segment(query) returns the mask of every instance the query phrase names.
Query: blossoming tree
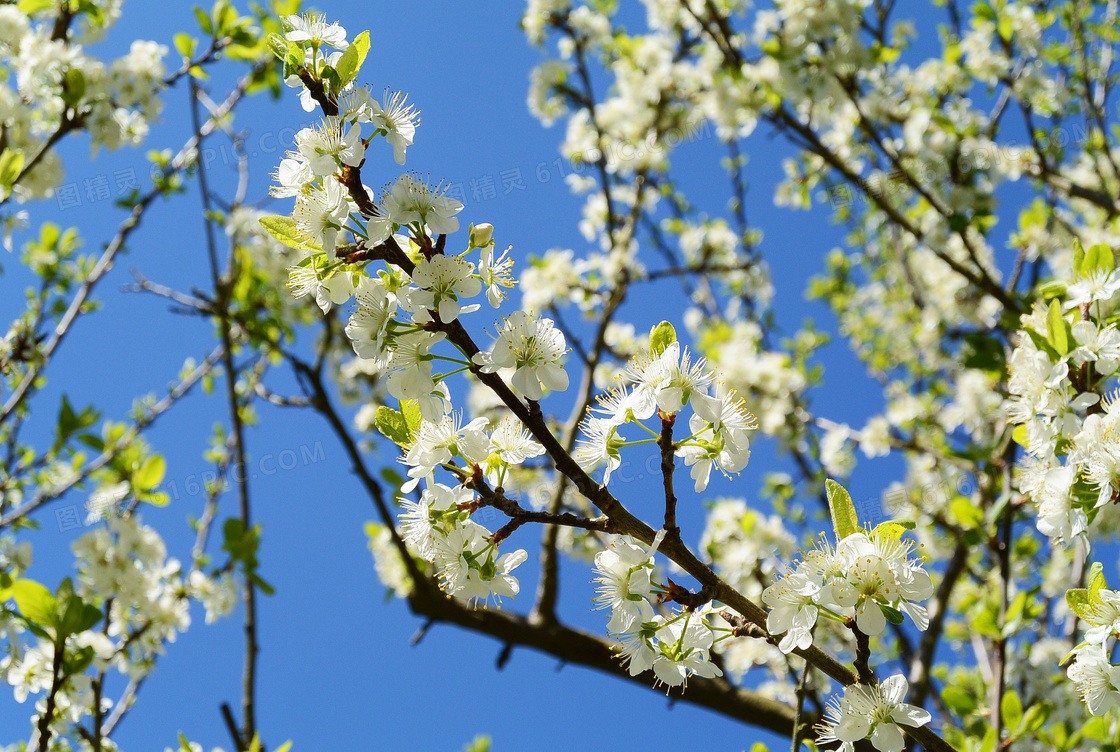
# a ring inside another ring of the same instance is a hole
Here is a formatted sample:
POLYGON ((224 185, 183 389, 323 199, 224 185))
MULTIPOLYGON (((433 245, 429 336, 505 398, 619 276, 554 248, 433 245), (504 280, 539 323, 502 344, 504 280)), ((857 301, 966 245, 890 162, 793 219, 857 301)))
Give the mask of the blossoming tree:
POLYGON ((86 49, 121 12, 119 1, 28 0, 0 5, 4 115, 0 132, 0 212, 9 240, 61 181, 55 144, 80 131, 106 150, 142 142, 169 86, 192 91, 193 134, 177 154, 153 154, 153 183, 127 198, 128 216, 98 257, 79 255, 77 234, 45 222, 33 229, 20 257, 37 280, 0 346, 0 631, 3 672, 30 724, 15 750, 115 750, 114 733, 167 644, 190 626, 190 601, 202 602, 208 623, 239 608, 246 635, 240 709, 221 707, 236 750, 265 748, 256 720, 257 598, 272 592, 252 511, 245 438, 259 402, 317 413, 339 440, 378 517, 367 529, 378 577, 418 616, 492 636, 507 647, 525 646, 647 686, 817 749, 1114 750, 1120 745, 1120 668, 1111 658, 1120 630, 1120 594, 1107 586, 1120 517, 1119 334, 1120 158, 1114 109, 1115 2, 937 4, 939 30, 920 33, 889 0, 780 1, 763 10, 732 0, 647 0, 640 4, 530 0, 522 28, 550 57, 532 72, 528 107, 545 123, 568 118, 561 153, 581 169, 568 183, 584 200, 585 253, 552 250, 526 264, 484 217, 469 217, 444 185, 403 169, 420 135, 418 111, 406 93, 375 88, 370 37, 281 1, 244 16, 225 0, 198 14, 202 37, 174 37, 181 64, 170 72, 163 46, 138 40, 126 57, 104 64, 86 49), (141 399, 123 423, 63 400, 46 440, 24 426, 48 420, 44 377, 75 320, 93 310, 93 291, 155 199, 183 191, 193 178, 202 198, 212 290, 176 290, 137 276, 136 288, 214 322, 215 348, 189 363, 163 397, 141 399), (884 409, 858 429, 830 420, 813 402, 825 333, 810 324, 779 340, 764 242, 745 215, 746 159, 760 125, 791 148, 775 202, 804 210, 824 199, 850 234, 810 285, 881 390, 884 409), (217 468, 186 564, 170 556, 160 532, 141 521, 144 505, 167 505, 166 463, 143 434, 195 387, 221 378, 226 412, 206 456, 217 468), (229 116, 247 93, 269 89, 289 99, 296 147, 275 165, 272 214, 253 208, 243 179, 232 197, 212 190, 199 146, 222 131, 248 166, 229 116), (73 577, 41 583, 31 562, 35 520, 59 498, 84 493, 91 527, 75 542, 73 577), (712 127, 728 157, 715 170, 729 182, 730 211, 692 203, 669 159, 684 137, 712 127), (863 520, 844 485, 856 469, 856 448, 868 457, 897 453, 905 471, 883 494, 888 513, 863 520), (597 585, 591 608, 607 611, 597 634, 572 626, 559 607, 560 567, 583 567, 597 585), (679 285, 688 308, 644 333, 623 320, 638 289, 659 279, 679 285), (657 505, 631 498, 618 470, 641 449, 656 451, 657 505), (703 530, 679 525, 678 506, 700 504, 715 473, 737 478, 741 496, 712 501, 703 530), (224 99, 202 90, 208 66, 241 62, 248 69, 224 99), (748 467, 751 442, 768 441, 791 459, 795 474, 748 467), (520 578, 531 549, 541 565, 532 596, 520 578), (294 373, 298 393, 280 393, 275 374, 294 373), (626 31, 621 16, 641 10, 641 32, 626 31), (369 443, 400 456, 380 468, 369 443), (236 514, 218 507, 227 490, 237 498, 236 514), (216 230, 230 238, 223 260, 216 230))

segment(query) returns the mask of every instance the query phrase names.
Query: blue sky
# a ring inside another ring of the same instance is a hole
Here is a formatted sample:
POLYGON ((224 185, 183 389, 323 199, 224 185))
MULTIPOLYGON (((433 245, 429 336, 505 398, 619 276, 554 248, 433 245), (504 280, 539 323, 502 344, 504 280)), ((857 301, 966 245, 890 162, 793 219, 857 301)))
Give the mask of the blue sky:
MULTIPOLYGON (((375 516, 328 427, 312 414, 262 406, 260 424, 248 432, 255 519, 263 523, 262 573, 278 594, 260 600, 261 642, 258 725, 271 747, 291 738, 297 750, 340 749, 457 750, 478 732, 492 735, 496 751, 614 748, 621 739, 633 749, 702 744, 712 751, 748 750, 754 741, 789 742, 681 703, 673 706, 660 694, 520 649, 498 672, 499 643, 450 627, 436 625, 416 648, 407 643, 420 624, 400 602, 384 602, 361 526, 375 516)), ((486 4, 383 0, 377 3, 320 2, 318 7, 354 34, 369 27, 373 47, 361 76, 366 83, 403 89, 424 114, 407 167, 466 186, 468 199, 461 221, 494 223, 499 244, 512 244, 519 263, 552 247, 586 249, 577 227, 581 200, 570 195, 557 172, 571 169, 556 153, 563 125, 544 130, 524 106, 529 70, 542 54, 527 45, 518 27, 520 2, 486 4), (473 197, 472 185, 482 190, 489 177, 495 195, 473 197), (520 174, 523 190, 502 185, 520 174)), ((159 299, 122 291, 134 266, 151 279, 183 289, 209 287, 197 193, 193 185, 189 196, 157 204, 98 293, 104 309, 82 320, 51 365, 33 429, 47 432, 61 391, 76 405, 95 402, 109 418, 123 418, 134 396, 165 387, 189 356, 200 358, 214 345, 210 323, 176 316, 159 299)), ((196 608, 194 625, 162 658, 116 739, 124 750, 163 749, 181 732, 205 746, 231 746, 217 710, 221 702, 240 706, 241 614, 207 627, 196 608)), ((748 216, 766 233, 762 249, 773 270, 778 321, 791 334, 806 316, 828 322, 827 310, 803 297, 807 277, 843 236, 822 210, 795 215, 773 206, 771 194, 789 148, 760 132, 750 142, 748 216)), ((201 512, 203 497, 189 492, 211 468, 201 457, 212 425, 228 415, 219 389, 214 396, 194 395, 153 429, 148 440, 169 459, 168 482, 178 497, 166 508, 144 510, 144 520, 162 530, 174 555, 187 560, 193 535, 184 520, 201 512)), ((124 214, 107 200, 90 201, 85 182, 147 172, 143 152, 125 151, 89 158, 88 142, 75 138, 60 149, 83 204, 63 209, 54 199, 31 207, 33 227, 44 221, 79 227, 91 253, 110 237, 124 214)), ((279 103, 259 96, 239 109, 235 127, 249 130, 253 196, 263 197, 282 141, 311 120, 288 89, 279 103)), ((841 341, 826 350, 826 385, 817 399, 827 417, 857 426, 880 405, 877 392, 841 341)), ((151 38, 169 45, 174 32, 196 28, 190 2, 131 3, 99 52, 106 57, 122 53, 133 38, 151 38)), ((690 197, 712 214, 726 213, 727 186, 716 164, 723 152, 714 138, 683 146, 674 159, 690 197)), ((81 531, 58 531, 54 510, 85 501, 75 494, 39 516, 34 577, 54 584, 73 564, 68 545, 81 531)), ((607 617, 591 610, 590 571, 568 562, 562 586, 561 613, 587 629, 602 631, 607 617)), ((166 92, 166 112, 145 148, 178 148, 190 133, 186 89, 166 92)), ((704 498, 728 495, 755 496, 763 472, 785 466, 763 440, 737 484, 715 479, 704 498)), ((642 329, 684 309, 664 284, 631 301, 623 317, 642 329)), ((854 498, 877 496, 897 462, 863 463, 852 488, 854 498)), ((26 736, 28 707, 16 708, 10 699, 0 700, 0 743, 26 736)), ((9 314, 26 279, 10 261, 1 282, 0 313, 9 314)), ((703 498, 684 498, 681 513, 686 539, 696 542, 703 526, 703 498)), ((227 188, 235 178, 231 161, 216 139, 209 154, 212 180, 227 188)), ((654 515, 641 504, 646 483, 624 488, 636 513, 654 515)), ((220 98, 233 78, 225 65, 207 87, 220 98)), ((399 174, 386 159, 384 176, 367 170, 366 182, 378 186, 399 174)), ((512 543, 533 549, 539 531, 526 527, 512 543)), ((470 324, 477 333, 489 322, 484 311, 470 324)), ((390 462, 395 453, 385 448, 373 461, 390 462)), ((523 582, 534 574, 531 556, 523 582)))

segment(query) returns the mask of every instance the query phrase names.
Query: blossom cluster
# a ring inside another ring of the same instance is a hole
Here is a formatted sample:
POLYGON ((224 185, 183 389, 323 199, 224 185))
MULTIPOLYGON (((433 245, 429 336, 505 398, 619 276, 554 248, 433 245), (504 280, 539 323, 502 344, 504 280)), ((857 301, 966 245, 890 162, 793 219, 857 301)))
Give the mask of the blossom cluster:
POLYGON ((18 181, 0 188, 0 198, 6 199, 8 190, 20 202, 50 196, 62 178, 62 163, 51 146, 62 136, 80 126, 89 132, 94 153, 101 147, 111 149, 140 144, 148 134, 149 124, 160 116, 162 105, 159 95, 164 86, 166 46, 151 41, 135 40, 126 55, 109 62, 97 58, 83 43, 96 42, 120 15, 119 2, 93 3, 67 17, 80 19, 86 34, 77 40, 56 23, 55 14, 35 13, 40 7, 33 4, 29 10, 14 3, 0 6, 0 48, 5 64, 4 84, 0 84, 0 107, 5 111, 4 152, 16 158, 18 181))
POLYGON ((375 419, 376 426, 402 446, 410 480, 401 489, 407 495, 425 483, 418 499, 403 498, 402 534, 412 553, 434 565, 447 593, 475 601, 514 596, 519 586, 511 571, 528 557, 524 550, 499 556, 495 535, 469 517, 480 502, 465 486, 451 488, 436 481, 434 471, 454 464, 461 480, 477 471, 499 489, 513 468, 545 451, 512 416, 463 422, 448 386, 447 377, 469 370, 508 378, 514 390, 527 400, 540 400, 547 391, 563 391, 569 383, 562 364, 567 351, 564 335, 551 320, 518 310, 502 318, 490 350, 469 353, 457 345, 445 355, 435 349, 447 345, 451 325, 482 306, 470 301, 484 293, 490 307, 499 308, 514 283, 509 250, 497 255, 491 224, 471 225, 466 249, 456 255, 444 250, 445 236, 457 232, 462 204, 411 172, 399 176, 379 195, 360 183, 360 168, 371 168, 367 146, 374 136, 385 136, 397 164, 403 164, 415 137, 418 113, 403 94, 387 91, 380 102, 351 81, 358 73, 345 60, 367 34, 347 43, 345 30, 319 17, 290 17, 284 43, 305 64, 287 77, 288 84, 301 88, 301 102, 309 112, 327 100, 313 95, 309 81, 318 82, 336 113, 326 114, 319 126, 299 131, 296 148, 279 164, 273 195, 296 198, 292 217, 264 217, 261 225, 302 254, 289 269, 289 287, 295 297, 313 296, 324 312, 353 298, 355 305, 344 330, 365 373, 377 374, 402 407, 393 426, 375 419), (375 258, 386 262, 380 270, 371 265, 375 258))
POLYGON ((516 596, 520 583, 510 572, 528 558, 525 550, 499 555, 498 541, 492 532, 469 517, 481 505, 473 490, 463 485, 452 487, 436 482, 434 473, 437 468, 453 468, 459 477, 468 477, 477 472, 499 490, 516 466, 544 453, 544 447, 534 440, 521 423, 508 414, 491 427, 489 417, 479 417, 463 426, 458 413, 451 413, 434 422, 421 417, 414 436, 403 443, 406 451, 401 460, 409 469, 410 480, 401 487, 404 493, 412 492, 422 480, 426 484, 418 500, 402 497, 401 534, 410 551, 434 565, 441 585, 448 594, 477 602, 516 596))
POLYGON ((763 592, 762 600, 768 606, 767 629, 775 635, 784 635, 779 645, 784 654, 813 645, 813 631, 820 616, 843 622, 854 619, 854 624, 865 635, 874 636, 884 631, 888 620, 899 624, 907 614, 920 630, 925 630, 929 623, 926 608, 918 603, 933 595, 932 582, 920 559, 911 558, 913 543, 899 534, 900 530, 889 522, 873 530, 853 532, 838 540, 835 546, 823 538, 790 571, 763 592))
POLYGON ((642 546, 625 535, 616 539, 609 548, 596 554, 594 571, 597 575, 597 607, 612 611, 606 630, 617 637, 621 647, 620 656, 632 677, 652 669, 658 683, 671 687, 685 684, 690 676, 713 677, 722 676, 722 670, 711 661, 711 651, 716 638, 707 620, 712 608, 688 609, 667 615, 655 612, 651 601, 666 590, 652 579, 655 553, 665 534, 661 530, 650 546, 642 546))
POLYGON ((453 488, 437 483, 430 483, 417 502, 402 498, 402 531, 405 541, 424 559, 435 564, 442 588, 450 595, 469 600, 487 602, 492 595, 499 601, 503 597, 514 597, 519 591, 519 581, 509 573, 527 559, 527 552, 522 549, 498 556, 498 546, 489 530, 469 518, 474 499, 473 491, 464 487, 453 488))
MULTIPOLYGON (((205 607, 207 624, 231 612, 237 601, 235 584, 229 573, 211 576, 196 567, 185 573, 177 559, 168 556, 166 547, 158 532, 130 515, 109 518, 105 525, 91 530, 75 541, 72 547, 77 560, 78 578, 71 591, 87 603, 104 603, 109 611, 91 627, 67 635, 62 646, 68 661, 77 662, 84 656, 96 672, 116 671, 137 682, 150 672, 155 660, 176 637, 191 625, 190 600, 195 600, 205 607)), ((104 714, 114 706, 111 700, 101 695, 99 708, 95 708, 94 676, 82 670, 68 671, 58 692, 51 692, 58 642, 36 626, 35 639, 27 640, 28 624, 15 620, 0 620, 0 631, 9 639, 5 656, 0 661, 0 673, 11 687, 16 700, 21 703, 35 696, 37 713, 44 714, 49 693, 57 710, 51 721, 52 734, 64 739, 83 718, 96 712, 104 714)), ((8 538, 0 540, 0 572, 18 576, 30 565, 30 548, 28 544, 12 545, 8 538)))
POLYGON ((848 685, 840 698, 833 697, 826 705, 824 719, 817 726, 819 744, 839 742, 838 752, 855 752, 854 743, 867 738, 878 752, 902 752, 905 740, 900 726, 918 728, 930 722, 932 715, 923 709, 904 702, 908 688, 908 681, 902 675, 893 675, 878 684, 866 685, 862 684, 848 685))
POLYGON ((1061 284, 1064 294, 1022 316, 1019 342, 1009 361, 1009 397, 1006 408, 1009 420, 1019 425, 1015 438, 1030 454, 1018 469, 1020 490, 1036 504, 1038 530, 1056 541, 1069 542, 1076 538, 1086 539, 1089 525, 1101 508, 1120 495, 1120 404, 1106 393, 1120 365, 1120 331, 1109 318, 1120 288, 1120 274, 1114 268, 1111 248, 1095 246, 1084 252, 1069 282, 1061 284))
POLYGON ((1094 564, 1089 574, 1089 587, 1068 590, 1066 594, 1067 605, 1086 626, 1084 641, 1071 652, 1076 660, 1067 667, 1067 676, 1074 684, 1091 715, 1102 715, 1120 703, 1120 667, 1111 663, 1110 641, 1120 636, 1120 592, 1109 589, 1100 564, 1094 564))
POLYGON ((628 364, 617 379, 615 388, 599 398, 599 405, 589 411, 582 426, 583 436, 577 448, 576 459, 587 472, 604 467, 603 484, 608 483, 612 472, 621 465, 621 448, 650 440, 626 440, 618 431, 631 422, 657 437, 657 432, 641 423, 656 413, 663 418, 676 415, 689 405, 693 411, 688 424, 689 436, 675 444, 675 452, 690 466, 697 493, 707 488, 713 467, 728 475, 741 471, 750 459, 749 432, 756 428, 756 422, 736 393, 717 381, 714 373, 706 368, 704 359, 694 362, 687 349, 674 340, 658 352, 641 353, 628 364))

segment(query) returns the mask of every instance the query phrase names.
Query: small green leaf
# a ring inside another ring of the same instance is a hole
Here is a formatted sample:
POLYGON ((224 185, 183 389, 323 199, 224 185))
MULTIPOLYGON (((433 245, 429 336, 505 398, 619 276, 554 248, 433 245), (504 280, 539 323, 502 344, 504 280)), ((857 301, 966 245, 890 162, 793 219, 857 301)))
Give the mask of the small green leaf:
POLYGON ((167 506, 170 502, 170 496, 165 492, 144 492, 137 495, 138 500, 160 507, 167 506))
POLYGON ((1027 709, 1024 715, 1019 729, 1020 733, 1035 733, 1043 726, 1049 717, 1052 710, 1051 706, 1045 703, 1036 703, 1027 709))
POLYGON ((174 35, 173 42, 176 49, 184 59, 191 60, 198 41, 190 35, 184 32, 181 32, 174 35))
POLYGON ((668 346, 677 341, 677 336, 674 327, 667 321, 663 321, 651 328, 650 337, 650 354, 655 357, 661 354, 668 346))
POLYGON ((904 614, 900 611, 884 604, 879 603, 879 608, 889 623, 896 625, 899 625, 903 623, 905 619, 904 614))
POLYGON ((30 15, 39 11, 54 8, 56 4, 56 0, 20 0, 17 6, 20 11, 25 14, 30 15))
POLYGON ((46 587, 39 583, 31 580, 22 579, 14 582, 11 588, 13 597, 21 614, 29 620, 43 627, 56 627, 58 620, 58 603, 54 596, 46 587))
POLYGON ((405 416, 400 412, 383 405, 375 411, 375 425, 384 436, 400 446, 405 447, 411 443, 411 433, 405 416))
POLYGON ((362 31, 351 43, 339 60, 335 67, 339 81, 339 89, 345 86, 356 78, 370 48, 369 31, 362 31))
POLYGON ((95 654, 94 650, 91 646, 87 646, 67 654, 64 658, 63 669, 63 673, 70 675, 80 674, 86 670, 91 664, 95 654))
POLYGON ((843 486, 832 479, 827 479, 825 483, 829 507, 838 541, 859 530, 857 514, 849 494, 843 486))
POLYGON ((266 581, 257 574, 256 571, 248 572, 248 577, 257 588, 266 595, 271 596, 275 594, 274 588, 266 581))
POLYGON ((8 191, 15 183, 19 177, 23 169, 25 162, 24 155, 22 151, 10 149, 5 149, 0 156, 0 188, 4 188, 4 194, 6 197, 8 191))
POLYGON ((891 520, 878 524, 873 531, 874 536, 899 540, 906 531, 915 529, 916 523, 912 521, 902 521, 891 520))
POLYGON ((271 215, 260 218, 259 222, 266 231, 279 241, 292 248, 299 249, 305 248, 310 250, 322 252, 322 247, 312 241, 300 232, 295 222, 290 216, 271 215))
POLYGON ((471 742, 464 746, 463 752, 490 752, 492 743, 490 737, 486 735, 477 735, 471 742))
POLYGON ((980 332, 970 332, 965 335, 960 354, 960 361, 965 367, 991 371, 1003 371, 1006 367, 1006 358, 1002 343, 998 339, 980 332))
POLYGON ((280 60, 284 60, 287 56, 288 52, 288 42, 284 37, 276 33, 270 33, 266 39, 266 43, 269 51, 280 60))
POLYGON ((159 485, 165 476, 166 464, 163 456, 155 455, 148 458, 133 475, 131 480, 134 488, 140 491, 150 491, 159 485))
POLYGON ((1099 592, 1103 589, 1107 589, 1107 583, 1103 573, 1103 565, 1099 562, 1094 562, 1091 567, 1087 579, 1089 583, 1088 591, 1090 603, 1100 603, 1099 592))
POLYGON ((998 740, 998 736, 994 728, 988 726, 984 735, 982 743, 979 749, 979 752, 994 752, 998 740))
POLYGON ((1009 729, 1016 729, 1019 725, 1023 718, 1023 710, 1022 705, 1017 693, 1013 690, 1008 690, 1003 696, 1000 703, 1001 718, 1005 727, 1009 729))
POLYGON ((417 400, 401 400, 399 403, 400 411, 404 417, 407 426, 410 433, 410 444, 414 436, 419 432, 423 419, 420 412, 419 405, 417 400))
POLYGON ((975 710, 978 706, 974 697, 963 689, 952 685, 948 685, 942 691, 941 696, 947 706, 955 713, 962 718, 975 710))
POLYGON ((201 8, 197 6, 193 9, 201 29, 204 33, 212 35, 214 32, 214 28, 209 15, 201 8))
POLYGON ((1037 289, 1038 296, 1045 300, 1049 300, 1058 297, 1064 297, 1068 291, 1068 286, 1064 281, 1056 280, 1052 280, 1040 285, 1037 289))
POLYGON ((1110 719, 1105 715, 1093 717, 1081 727, 1081 732, 1085 738, 1091 739, 1097 741, 1103 741, 1108 740, 1111 736, 1110 732, 1111 728, 1110 719))
POLYGON ((1060 361, 1062 357, 1048 339, 1029 327, 1025 327, 1023 331, 1025 331, 1035 345, 1037 349, 1047 354, 1052 362, 1060 361))
POLYGON ((1047 338, 1059 356, 1065 356, 1070 350, 1068 323, 1062 314, 1061 305, 1058 300, 1052 300, 1047 313, 1047 338))
POLYGON ((61 636, 65 636, 82 632, 92 628, 102 619, 102 611, 91 605, 86 603, 76 595, 70 594, 65 600, 58 626, 58 630, 61 636))
POLYGON ((1066 591, 1066 597, 1067 604, 1071 610, 1080 617, 1083 618, 1091 612, 1090 600, 1088 590, 1083 588, 1071 589, 1066 591))
POLYGON ((957 525, 966 530, 973 529, 981 526, 984 521, 984 514, 983 510, 973 504, 971 500, 963 496, 957 496, 950 503, 950 513, 957 525))
POLYGON ((1085 251, 1085 255, 1080 268, 1082 275, 1087 277, 1095 273, 1100 273, 1106 275, 1113 271, 1115 263, 1113 252, 1109 246, 1102 244, 1095 244, 1085 251))

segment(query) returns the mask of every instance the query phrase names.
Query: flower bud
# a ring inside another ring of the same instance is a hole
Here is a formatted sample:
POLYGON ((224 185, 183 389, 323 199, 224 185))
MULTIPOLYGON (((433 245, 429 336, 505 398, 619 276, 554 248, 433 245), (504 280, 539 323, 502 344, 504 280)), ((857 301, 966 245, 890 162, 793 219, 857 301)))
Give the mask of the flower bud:
POLYGON ((484 223, 477 225, 472 225, 470 232, 470 242, 472 248, 480 248, 488 246, 492 243, 493 226, 489 223, 484 223))

